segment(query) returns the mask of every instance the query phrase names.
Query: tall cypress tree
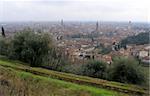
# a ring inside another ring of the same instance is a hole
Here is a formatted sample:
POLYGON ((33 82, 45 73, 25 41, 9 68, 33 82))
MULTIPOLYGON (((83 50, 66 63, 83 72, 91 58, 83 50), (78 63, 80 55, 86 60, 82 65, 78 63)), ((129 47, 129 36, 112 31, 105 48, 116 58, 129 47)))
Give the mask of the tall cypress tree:
POLYGON ((5 37, 5 31, 3 27, 3 25, 1 28, 2 32, 2 36, 5 37))

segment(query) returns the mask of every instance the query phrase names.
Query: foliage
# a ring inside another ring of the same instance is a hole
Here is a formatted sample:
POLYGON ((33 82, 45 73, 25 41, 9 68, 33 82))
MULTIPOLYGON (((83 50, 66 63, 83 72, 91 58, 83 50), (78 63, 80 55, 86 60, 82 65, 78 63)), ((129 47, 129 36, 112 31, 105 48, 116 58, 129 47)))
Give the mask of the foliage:
POLYGON ((46 56, 52 47, 53 45, 52 46, 52 41, 50 37, 50 35, 46 34, 35 34, 32 30, 28 29, 27 31, 27 29, 21 32, 18 32, 13 38, 11 42, 11 47, 9 57, 13 59, 17 59, 31 64, 31 66, 40 66, 41 63, 42 65, 42 60, 44 56, 46 56))
POLYGON ((99 49, 100 49, 98 53, 100 54, 104 54, 102 55, 107 54, 108 54, 112 51, 112 47, 110 46, 105 47, 107 46, 103 46, 105 45, 100 43, 97 47, 99 49))
POLYGON ((65 65, 67 60, 66 60, 65 56, 64 56, 62 51, 57 49, 53 43, 53 41, 50 35, 49 34, 40 32, 40 34, 34 33, 34 31, 30 29, 25 29, 22 31, 17 33, 11 38, 0 38, 0 55, 4 55, 9 57, 10 59, 19 60, 28 63, 32 66, 44 66, 45 68, 49 68, 55 70, 59 70, 59 72, 62 68, 61 67, 65 65))
POLYGON ((103 54, 108 54, 112 51, 111 47, 106 47, 102 48, 102 49, 100 53, 103 54))
POLYGON ((74 34, 69 36, 69 37, 74 38, 88 38, 92 39, 93 38, 97 38, 98 36, 98 34, 91 33, 86 35, 85 35, 78 33, 79 34, 74 34))
POLYGON ((130 36, 126 38, 121 41, 121 45, 124 46, 128 44, 135 44, 140 45, 145 44, 149 44, 149 35, 150 33, 148 32, 144 32, 146 33, 139 33, 138 35, 134 36, 130 36))
POLYGON ((0 66, 0 73, 2 77, 1 79, 0 77, 0 95, 3 96, 80 96, 84 95, 89 96, 98 96, 102 95, 106 96, 115 95, 117 96, 122 95, 127 95, 125 94, 114 91, 98 88, 92 86, 80 85, 68 82, 67 82, 60 80, 47 77, 31 74, 31 73, 14 70, 10 68, 11 69, 8 69, 4 67, 0 66))
POLYGON ((47 54, 49 55, 47 55, 43 58, 43 62, 44 61, 42 66, 46 67, 45 68, 59 71, 62 71, 64 66, 68 63, 68 61, 64 54, 65 53, 60 50, 61 49, 55 48, 54 48, 47 54))
POLYGON ((87 64, 83 65, 82 72, 83 75, 85 75, 93 77, 101 78, 105 78, 106 70, 107 67, 106 66, 107 64, 101 61, 100 63, 100 61, 96 61, 92 60, 93 61, 89 61, 87 64))
POLYGON ((133 59, 129 59, 120 57, 121 58, 116 58, 114 59, 114 63, 112 67, 111 67, 109 71, 110 71, 109 78, 109 79, 120 82, 127 83, 140 84, 144 83, 145 79, 145 77, 142 71, 141 67, 138 63, 138 62, 133 59))
MULTIPOLYGON (((146 93, 147 91, 146 92, 145 88, 135 85, 127 84, 125 84, 117 82, 108 81, 100 79, 94 78, 83 76, 82 76, 71 74, 60 72, 49 70, 48 70, 41 68, 35 68, 22 65, 22 63, 21 62, 17 62, 13 60, 14 61, 10 60, 0 60, 0 67, 2 66, 8 69, 12 69, 16 71, 28 72, 29 73, 35 74, 39 76, 52 78, 56 81, 56 79, 58 79, 69 82, 73 82, 77 84, 88 85, 89 85, 102 88, 110 89, 119 92, 123 93, 121 92, 129 93, 134 95, 134 93, 137 94, 141 94, 141 95, 146 93)), ((37 80, 35 80, 37 84, 32 83, 33 85, 37 85, 39 81, 39 80, 35 79, 37 80)), ((23 76, 21 74, 21 77, 23 77, 24 80, 28 80, 29 79, 24 79, 28 76, 23 76)), ((8 71, 4 71, 5 74, 8 71)), ((57 83, 59 86, 61 85, 57 83)), ((32 84, 27 84, 30 85, 32 84)), ((10 81, 10 78, 9 79, 10 81)))
POLYGON ((82 65, 80 64, 69 64, 64 66, 62 71, 67 73, 71 73, 79 75, 82 75, 82 65))
POLYGON ((8 53, 8 49, 10 44, 10 40, 9 40, 6 38, 1 38, 0 36, 0 55, 7 55, 8 53))

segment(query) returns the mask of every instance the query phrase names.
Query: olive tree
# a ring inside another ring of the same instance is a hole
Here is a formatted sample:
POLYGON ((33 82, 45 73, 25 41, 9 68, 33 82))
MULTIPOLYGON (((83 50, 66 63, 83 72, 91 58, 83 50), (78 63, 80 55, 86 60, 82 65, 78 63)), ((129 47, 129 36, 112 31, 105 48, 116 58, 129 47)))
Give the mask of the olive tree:
POLYGON ((107 66, 106 67, 107 64, 105 62, 92 60, 93 61, 89 61, 86 65, 85 63, 82 67, 82 75, 85 75, 98 78, 105 78, 107 66))
POLYGON ((143 71, 141 67, 141 65, 139 65, 137 61, 133 59, 131 59, 120 57, 122 58, 118 58, 114 59, 114 62, 112 66, 109 71, 110 72, 109 77, 110 80, 112 80, 125 83, 141 84, 145 81, 145 77, 143 71))
POLYGON ((9 57, 13 59, 17 59, 28 63, 32 66, 40 66, 42 64, 43 60, 43 59, 49 52, 52 48, 53 47, 52 40, 53 39, 51 39, 49 34, 38 34, 34 33, 31 29, 26 29, 21 32, 16 33, 13 38, 11 42, 11 45, 9 57))
POLYGON ((6 55, 4 56, 8 55, 9 51, 8 53, 8 49, 10 45, 10 39, 6 38, 1 38, 0 36, 0 55, 6 55))

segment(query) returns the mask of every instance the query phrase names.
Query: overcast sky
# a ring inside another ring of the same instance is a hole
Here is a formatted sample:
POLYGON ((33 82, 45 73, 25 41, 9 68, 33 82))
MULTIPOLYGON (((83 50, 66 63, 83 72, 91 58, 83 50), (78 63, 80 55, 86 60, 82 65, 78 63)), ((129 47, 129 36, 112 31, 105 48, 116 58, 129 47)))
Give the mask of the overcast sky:
POLYGON ((149 0, 0 0, 0 21, 57 21, 63 19, 67 21, 97 21, 95 20, 104 21, 128 21, 130 20, 134 22, 135 21, 147 22, 150 21, 148 17, 150 14, 148 11, 150 11, 148 7, 150 3, 149 0))

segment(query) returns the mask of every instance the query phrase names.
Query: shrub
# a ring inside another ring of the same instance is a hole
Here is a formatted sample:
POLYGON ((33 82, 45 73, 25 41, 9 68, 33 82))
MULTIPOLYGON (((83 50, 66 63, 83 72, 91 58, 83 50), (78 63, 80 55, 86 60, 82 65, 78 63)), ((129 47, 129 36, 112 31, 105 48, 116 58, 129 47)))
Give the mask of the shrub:
POLYGON ((67 60, 64 55, 62 51, 60 50, 57 49, 59 48, 54 48, 50 51, 49 51, 48 55, 43 58, 44 63, 43 64, 45 65, 42 65, 46 68, 59 71, 62 71, 63 67, 67 64, 67 60))
POLYGON ((36 66, 40 66, 51 69, 61 71, 63 66, 65 65, 67 61, 62 50, 58 50, 58 48, 56 48, 52 41, 53 41, 50 35, 40 32, 40 34, 36 34, 35 32, 30 29, 25 29, 22 31, 17 33, 11 38, 1 38, 0 36, 0 55, 4 55, 10 58, 11 59, 19 60, 31 64, 29 65, 33 67, 36 66))
POLYGON ((0 36, 0 55, 5 55, 5 56, 9 53, 8 50, 8 49, 10 45, 10 40, 9 40, 6 38, 1 38, 0 36))
POLYGON ((145 77, 142 71, 141 67, 136 60, 132 59, 122 58, 123 57, 114 59, 114 63, 110 69, 109 79, 112 80, 125 83, 141 84, 145 81, 145 77))
POLYGON ((65 65, 62 70, 63 72, 77 74, 78 75, 82 75, 82 65, 80 64, 67 64, 69 65, 65 65))
POLYGON ((98 78, 105 78, 106 70, 107 67, 106 66, 107 64, 101 61, 97 61, 91 60, 93 61, 90 61, 86 64, 82 66, 82 75, 85 75, 98 78))
POLYGON ((149 44, 149 37, 150 33, 148 32, 144 32, 146 33, 139 33, 139 34, 134 36, 130 36, 122 40, 121 43, 122 47, 123 47, 129 44, 134 44, 138 45, 149 44))
POLYGON ((50 35, 46 34, 36 34, 30 29, 26 30, 26 29, 23 31, 15 34, 11 42, 11 45, 9 57, 13 59, 17 59, 31 64, 31 66, 40 66, 42 64, 43 58, 44 57, 45 57, 53 46, 52 41, 50 37, 50 35))

